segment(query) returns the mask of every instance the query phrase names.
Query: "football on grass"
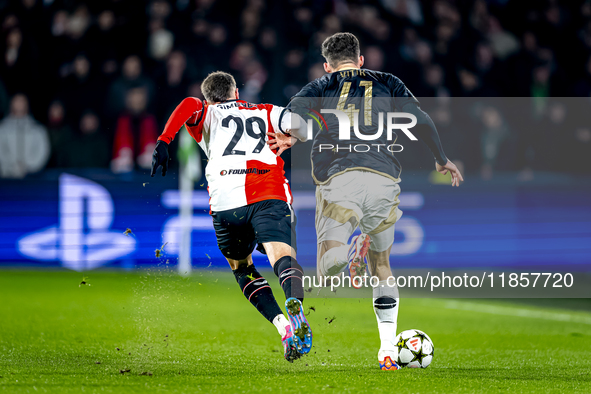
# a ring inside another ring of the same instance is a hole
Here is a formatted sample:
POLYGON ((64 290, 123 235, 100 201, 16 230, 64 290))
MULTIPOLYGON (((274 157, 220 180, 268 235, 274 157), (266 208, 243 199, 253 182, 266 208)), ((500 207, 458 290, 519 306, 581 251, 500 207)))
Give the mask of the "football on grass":
POLYGON ((421 368, 427 368, 431 363, 433 358, 434 348, 433 342, 425 332, 416 329, 412 329, 401 332, 396 338, 395 342, 398 350, 397 363, 400 367, 421 368))

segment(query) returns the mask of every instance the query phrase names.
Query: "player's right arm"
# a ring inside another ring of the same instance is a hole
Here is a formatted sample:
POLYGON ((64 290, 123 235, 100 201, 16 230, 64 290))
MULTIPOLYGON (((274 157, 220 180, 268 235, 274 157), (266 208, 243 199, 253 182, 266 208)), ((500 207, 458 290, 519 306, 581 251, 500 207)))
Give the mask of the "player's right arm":
POLYGON ((193 97, 186 98, 178 105, 169 118, 162 133, 159 137, 153 153, 151 175, 153 178, 158 167, 162 165, 162 176, 165 176, 168 169, 169 158, 168 147, 184 124, 191 136, 198 142, 202 140, 203 124, 203 120, 207 111, 207 103, 204 104, 200 99, 193 97))
POLYGON ((433 154, 436 162, 436 170, 444 175, 450 172, 452 179, 452 186, 459 186, 459 182, 464 180, 456 165, 448 159, 445 154, 435 125, 429 115, 420 108, 419 102, 399 78, 392 76, 391 84, 392 90, 392 95, 395 101, 395 106, 403 112, 412 114, 417 118, 417 123, 413 130, 418 139, 424 142, 433 154))
POLYGON ((459 186, 460 181, 464 179, 455 164, 448 159, 445 154, 436 128, 430 116, 419 107, 418 102, 410 102, 402 107, 402 111, 413 114, 417 118, 417 123, 412 132, 422 141, 426 144, 434 156, 436 163, 436 170, 444 175, 450 172, 452 179, 452 186, 459 186))
POLYGON ((448 160, 446 164, 445 165, 441 165, 438 163, 436 163, 436 167, 437 171, 444 175, 448 173, 448 171, 450 172, 452 179, 452 186, 459 186, 459 182, 464 180, 459 170, 455 164, 449 160, 448 160))

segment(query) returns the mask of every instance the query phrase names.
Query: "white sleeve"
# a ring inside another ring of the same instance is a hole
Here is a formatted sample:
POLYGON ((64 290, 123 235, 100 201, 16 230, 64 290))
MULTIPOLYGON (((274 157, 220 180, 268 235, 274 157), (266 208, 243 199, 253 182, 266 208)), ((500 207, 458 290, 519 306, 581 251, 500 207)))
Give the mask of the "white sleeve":
POLYGON ((290 111, 286 111, 281 120, 281 129, 288 131, 291 135, 296 137, 299 140, 303 142, 307 141, 307 129, 306 124, 302 118, 297 114, 295 114, 290 111))
POLYGON ((281 118, 281 115, 284 109, 284 107, 278 106, 273 105, 272 108, 270 115, 271 125, 270 125, 272 129, 276 132, 281 132, 282 129, 279 122, 281 118))

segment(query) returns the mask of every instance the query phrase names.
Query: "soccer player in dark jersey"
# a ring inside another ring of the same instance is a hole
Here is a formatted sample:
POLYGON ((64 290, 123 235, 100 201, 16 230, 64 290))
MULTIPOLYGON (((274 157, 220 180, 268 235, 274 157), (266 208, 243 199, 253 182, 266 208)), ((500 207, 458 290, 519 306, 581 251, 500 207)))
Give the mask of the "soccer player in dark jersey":
MULTIPOLYGON (((367 257, 370 274, 379 278, 379 285, 373 288, 373 305, 378 324, 381 345, 378 354, 380 368, 384 370, 400 369, 395 361, 397 353, 395 342, 399 300, 397 287, 388 286, 387 279, 392 275, 389 258, 394 238, 394 225, 402 214, 399 204, 401 166, 394 154, 398 148, 394 145, 396 134, 385 130, 384 124, 393 123, 388 113, 397 112, 411 114, 417 121, 410 131, 399 127, 409 137, 424 141, 434 156, 436 170, 443 174, 451 173, 452 186, 458 186, 463 179, 458 169, 445 155, 436 128, 430 117, 421 109, 417 100, 400 79, 391 74, 362 68, 364 59, 360 54, 359 40, 351 33, 337 33, 325 40, 322 45, 326 75, 311 82, 292 98, 286 110, 299 115, 305 120, 312 119, 316 127, 311 155, 312 163, 312 175, 317 188, 316 224, 318 248, 317 272, 320 278, 336 275, 347 267, 353 287, 362 287, 361 276, 365 275, 367 257), (362 233, 347 242, 359 225, 362 233)), ((297 139, 307 140, 306 128, 299 125, 291 125, 292 136, 279 133, 269 133, 271 148, 283 150, 292 146, 297 139)), ((301 118, 292 115, 294 121, 301 118)))

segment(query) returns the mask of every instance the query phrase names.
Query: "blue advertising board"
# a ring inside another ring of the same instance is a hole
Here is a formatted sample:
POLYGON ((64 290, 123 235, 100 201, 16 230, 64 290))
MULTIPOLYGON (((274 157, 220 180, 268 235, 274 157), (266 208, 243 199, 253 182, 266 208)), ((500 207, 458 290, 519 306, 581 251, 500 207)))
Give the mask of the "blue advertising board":
MULTIPOLYGON (((391 258, 393 266, 404 268, 458 268, 551 266, 572 267, 578 271, 589 271, 591 264, 591 188, 580 182, 529 184, 467 182, 459 188, 452 188, 447 185, 431 185, 423 181, 402 183, 401 208, 405 213, 396 225, 396 239, 391 258)), ((80 271, 104 267, 132 268, 165 263, 176 265, 179 252, 180 229, 178 181, 170 177, 122 179, 112 176, 62 172, 50 176, 17 181, 2 181, 0 189, 0 265, 59 266, 80 271), (156 257, 155 250, 165 245, 161 258, 156 257)), ((201 189, 192 193, 193 214, 190 225, 192 229, 191 254, 194 267, 226 267, 226 263, 218 249, 209 211, 207 190, 201 189)), ((303 266, 314 267, 316 258, 316 242, 314 226, 315 198, 313 190, 300 190, 295 186, 293 204, 298 220, 298 260, 303 266)), ((264 256, 255 252, 255 261, 264 261, 264 256)))

